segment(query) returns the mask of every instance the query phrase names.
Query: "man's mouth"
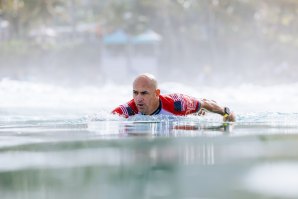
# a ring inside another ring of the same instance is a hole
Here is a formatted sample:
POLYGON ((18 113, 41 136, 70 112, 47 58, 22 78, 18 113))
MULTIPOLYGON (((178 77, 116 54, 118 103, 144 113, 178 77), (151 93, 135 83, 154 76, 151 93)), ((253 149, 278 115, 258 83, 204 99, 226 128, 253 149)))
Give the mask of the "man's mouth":
POLYGON ((144 106, 144 104, 137 104, 138 108, 141 108, 141 110, 144 106))

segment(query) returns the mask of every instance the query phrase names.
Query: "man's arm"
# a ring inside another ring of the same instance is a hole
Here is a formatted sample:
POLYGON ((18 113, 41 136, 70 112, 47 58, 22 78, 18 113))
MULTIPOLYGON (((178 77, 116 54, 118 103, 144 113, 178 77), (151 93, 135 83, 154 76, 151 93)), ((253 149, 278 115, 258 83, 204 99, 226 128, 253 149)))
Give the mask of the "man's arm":
POLYGON ((235 114, 232 112, 231 111, 228 115, 227 113, 226 115, 225 108, 218 105, 215 101, 203 99, 204 100, 200 100, 201 106, 201 108, 211 112, 219 114, 223 116, 224 116, 223 120, 226 121, 234 122, 235 120, 235 114))

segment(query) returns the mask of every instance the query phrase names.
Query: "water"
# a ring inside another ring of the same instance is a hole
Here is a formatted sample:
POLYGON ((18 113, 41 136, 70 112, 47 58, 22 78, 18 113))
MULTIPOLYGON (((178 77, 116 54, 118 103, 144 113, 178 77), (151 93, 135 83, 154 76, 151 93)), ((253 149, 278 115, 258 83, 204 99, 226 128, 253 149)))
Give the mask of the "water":
POLYGON ((93 86, 77 88, 71 88, 39 83, 15 81, 6 79, 0 82, 0 198, 100 198, 211 198, 297 198, 298 140, 298 113, 297 109, 298 91, 298 84, 292 84, 265 86, 258 86, 250 84, 219 88, 209 87, 198 88, 181 84, 165 82, 161 84, 162 92, 181 92, 192 95, 216 100, 221 104, 226 104, 237 113, 237 122, 233 124, 223 124, 219 116, 209 113, 204 117, 172 117, 158 116, 154 117, 138 116, 127 120, 108 114, 112 108, 130 99, 131 90, 130 85, 117 85, 93 86))

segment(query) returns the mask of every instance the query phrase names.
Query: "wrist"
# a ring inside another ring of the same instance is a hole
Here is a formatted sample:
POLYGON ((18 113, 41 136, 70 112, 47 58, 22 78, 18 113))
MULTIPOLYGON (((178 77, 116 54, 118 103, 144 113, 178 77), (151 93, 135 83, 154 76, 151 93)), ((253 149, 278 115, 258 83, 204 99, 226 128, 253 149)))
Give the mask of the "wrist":
POLYGON ((225 118, 229 117, 230 113, 230 109, 228 107, 224 107, 223 114, 224 119, 225 118))

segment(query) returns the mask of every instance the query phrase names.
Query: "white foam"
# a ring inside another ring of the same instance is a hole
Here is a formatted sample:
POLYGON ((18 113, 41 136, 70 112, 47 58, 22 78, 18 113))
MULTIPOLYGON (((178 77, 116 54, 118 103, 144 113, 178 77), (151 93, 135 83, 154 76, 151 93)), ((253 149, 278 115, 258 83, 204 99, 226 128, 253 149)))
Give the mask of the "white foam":
MULTIPOLYGON (((111 111, 114 107, 127 102, 132 98, 131 85, 120 85, 114 84, 98 85, 94 85, 76 88, 70 88, 54 85, 41 83, 20 81, 4 79, 0 81, 0 108, 57 108, 55 109, 64 108, 84 110, 88 109, 97 112, 103 110, 111 111)), ((190 86, 178 83, 160 83, 161 93, 174 93, 172 92, 184 93, 199 98, 203 98, 215 100, 221 105, 229 106, 233 110, 238 113, 257 112, 263 112, 267 111, 276 112, 298 112, 298 83, 269 86, 261 86, 250 84, 237 85, 224 87, 220 87, 190 86)))

